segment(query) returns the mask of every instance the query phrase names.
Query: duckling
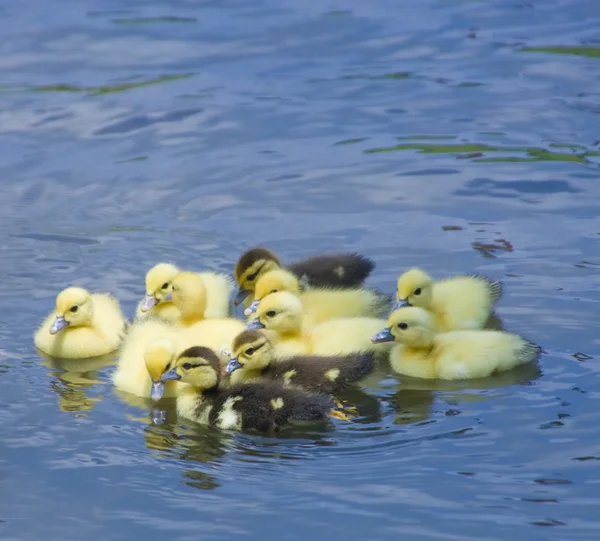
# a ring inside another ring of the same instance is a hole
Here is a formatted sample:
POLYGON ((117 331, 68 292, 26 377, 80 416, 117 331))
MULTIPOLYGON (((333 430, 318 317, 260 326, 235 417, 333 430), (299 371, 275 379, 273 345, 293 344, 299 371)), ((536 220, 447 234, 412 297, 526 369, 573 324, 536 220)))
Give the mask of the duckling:
POLYGON ((154 315, 150 315, 132 324, 122 346, 116 368, 111 377, 113 383, 118 389, 137 396, 155 398, 162 396, 169 397, 176 396, 178 389, 181 385, 170 384, 165 387, 159 379, 176 355, 178 343, 185 343, 185 337, 180 329, 174 324, 165 318, 154 315))
POLYGON ((235 337, 244 330, 244 324, 239 320, 232 318, 218 318, 204 319, 206 300, 206 293, 203 276, 190 272, 180 272, 170 283, 170 292, 168 297, 181 313, 180 324, 187 327, 184 335, 191 340, 195 340, 194 344, 209 347, 222 354, 222 361, 224 365, 229 359, 230 345, 235 337))
POLYGON ((185 329, 162 317, 151 314, 133 323, 123 343, 117 363, 117 367, 112 376, 113 384, 120 390, 141 397, 157 400, 163 396, 167 398, 176 396, 181 385, 171 385, 164 387, 160 382, 160 377, 177 353, 195 344, 213 348, 218 352, 221 363, 224 367, 230 358, 232 341, 244 328, 243 322, 233 319, 209 319, 203 320, 185 329))
POLYGON ((276 359, 273 345, 265 333, 259 330, 246 330, 237 336, 232 345, 232 358, 226 366, 226 373, 230 374, 231 384, 256 381, 266 378, 286 386, 292 385, 301 387, 310 391, 330 394, 341 390, 370 373, 374 367, 374 354, 370 352, 331 356, 298 356, 282 359, 276 359))
MULTIPOLYGON (((171 292, 170 287, 171 281, 181 272, 175 265, 168 263, 159 263, 150 269, 146 276, 146 296, 139 304, 136 311, 136 319, 143 317, 145 313, 151 310, 155 314, 174 322, 179 322, 180 313, 176 306, 171 302, 169 297, 171 292)), ((203 282, 206 298, 203 316, 207 318, 220 317, 227 317, 230 312, 230 297, 233 290, 233 283, 227 276, 207 271, 198 273, 203 282)))
POLYGON ((430 311, 433 315, 436 328, 440 331, 465 330, 474 330, 483 328, 492 314, 492 308, 502 295, 503 287, 501 281, 495 281, 481 275, 457 276, 434 282, 432 278, 421 269, 414 268, 400 276, 397 283, 397 302, 393 310, 408 306, 416 306, 430 311))
POLYGON ((255 312, 260 301, 268 294, 282 291, 287 291, 299 297, 302 303, 306 320, 312 325, 332 319, 343 317, 376 317, 388 310, 390 305, 390 296, 381 294, 373 290, 364 288, 340 289, 315 288, 302 292, 300 281, 296 275, 289 271, 282 269, 276 269, 263 274, 256 280, 253 303, 243 312, 248 316, 255 312))
POLYGON ((426 310, 416 307, 407 307, 396 310, 389 317, 387 327, 372 337, 373 342, 397 342, 390 354, 390 363, 395 372, 409 376, 421 378, 436 378, 448 380, 479 378, 487 377, 495 373, 511 369, 521 364, 537 361, 541 353, 541 347, 517 335, 499 331, 483 330, 465 330, 436 334, 434 317, 426 310))
POLYGON ((312 394, 297 388, 286 388, 272 382, 266 382, 237 385, 227 389, 220 388, 221 368, 218 356, 210 348, 195 346, 183 351, 172 368, 163 374, 161 380, 166 383, 173 380, 188 383, 190 387, 183 389, 177 400, 177 411, 180 416, 199 423, 212 425, 222 429, 246 430, 251 429, 263 432, 275 430, 292 421, 316 420, 324 418, 334 405, 332 398, 327 395, 312 394))
MULTIPOLYGON (((314 256, 287 265, 287 269, 297 276, 305 287, 334 287, 345 288, 360 287, 373 270, 375 266, 374 262, 361 254, 353 253, 343 253, 314 256)), ((244 306, 248 306, 252 300, 256 280, 262 274, 282 267, 280 260, 272 251, 262 247, 256 247, 243 254, 235 265, 234 273, 239 289, 234 302, 236 306, 243 302, 244 306)))
POLYGON ((275 344, 276 356, 287 356, 298 354, 334 355, 356 352, 389 350, 390 346, 385 344, 373 345, 370 337, 386 323, 383 319, 362 317, 333 319, 310 327, 303 321, 303 310, 301 301, 298 297, 288 292, 276 292, 262 299, 257 308, 256 319, 249 322, 246 329, 265 329, 275 344))
POLYGON ((91 293, 87 290, 79 287, 69 287, 59 293, 56 299, 56 310, 49 314, 34 335, 34 345, 41 351, 54 357, 69 358, 88 358, 107 354, 119 348, 127 323, 117 299, 108 293, 91 293))

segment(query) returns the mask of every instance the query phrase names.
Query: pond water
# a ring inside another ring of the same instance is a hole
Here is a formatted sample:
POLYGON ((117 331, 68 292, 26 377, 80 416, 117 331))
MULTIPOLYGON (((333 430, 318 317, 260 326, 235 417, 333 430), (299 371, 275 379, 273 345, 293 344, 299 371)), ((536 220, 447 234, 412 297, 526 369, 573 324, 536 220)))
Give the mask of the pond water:
POLYGON ((447 540, 597 540, 600 523, 600 380, 598 318, 600 279, 600 90, 600 12, 596 0, 458 0, 303 2, 286 0, 162 1, 36 0, 27 4, 7 3, 0 8, 0 179, 2 242, 0 264, 0 537, 5 540, 246 539, 447 540), (229 271, 242 250, 264 243, 289 260, 324 251, 359 250, 378 263, 369 283, 392 293, 397 275, 410 266, 422 266, 436 276, 476 271, 505 281, 505 294, 497 310, 506 329, 523 334, 546 349, 538 366, 467 385, 409 381, 395 376, 384 366, 349 397, 360 409, 357 418, 284 431, 279 438, 227 433, 178 420, 170 410, 164 425, 153 424, 149 404, 120 397, 109 384, 110 362, 56 364, 42 359, 32 347, 32 334, 63 286, 74 284, 116 293, 130 316, 142 295, 145 270, 162 259, 184 267, 229 271))

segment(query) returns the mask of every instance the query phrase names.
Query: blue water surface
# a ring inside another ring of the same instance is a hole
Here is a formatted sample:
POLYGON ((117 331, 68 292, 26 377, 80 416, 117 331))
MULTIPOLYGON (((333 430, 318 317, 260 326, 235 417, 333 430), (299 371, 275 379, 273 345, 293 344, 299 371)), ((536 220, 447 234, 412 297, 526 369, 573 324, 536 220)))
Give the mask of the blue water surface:
POLYGON ((600 10, 597 0, 394 0, 325 2, 280 0, 166 1, 34 0, 0 6, 0 229, 0 537, 5 541, 251 539, 511 541, 597 540, 600 526, 600 379, 598 317, 600 278, 600 10), (268 245, 287 261, 324 251, 361 251, 378 263, 369 283, 391 293, 399 272, 418 264, 437 277, 475 271, 505 281, 505 294, 497 309, 504 326, 541 344, 546 351, 538 366, 474 383, 419 382, 397 377, 385 365, 352 394, 360 414, 350 422, 335 420, 271 437, 224 432, 182 421, 169 409, 165 424, 155 424, 148 403, 117 394, 109 382, 112 362, 59 363, 40 358, 32 346, 32 332, 53 306, 56 293, 70 283, 116 294, 130 316, 144 292, 144 274, 151 265, 169 259, 184 268, 231 271, 238 254, 256 244, 268 245))

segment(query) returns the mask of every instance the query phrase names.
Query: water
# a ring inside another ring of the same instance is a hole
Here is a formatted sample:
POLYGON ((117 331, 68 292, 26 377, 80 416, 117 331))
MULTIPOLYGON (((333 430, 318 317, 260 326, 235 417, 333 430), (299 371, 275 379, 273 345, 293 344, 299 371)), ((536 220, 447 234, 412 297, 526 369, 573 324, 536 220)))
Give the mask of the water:
POLYGON ((596 0, 490 1, 433 0, 324 3, 313 1, 152 2, 36 1, 28 4, 6 3, 1 10, 0 166, 1 226, 0 339, 0 535, 4 540, 215 539, 247 538, 381 540, 572 540, 597 538, 600 471, 598 338, 600 150, 599 134, 600 16, 596 0), (418 264, 438 276, 475 270, 504 280, 507 290, 498 310, 504 326, 542 344, 546 351, 539 366, 473 384, 412 383, 381 370, 350 396, 360 409, 358 418, 284 431, 280 438, 224 433, 177 420, 170 410, 164 425, 153 425, 149 404, 120 397, 109 384, 110 363, 55 365, 38 357, 32 346, 32 333, 62 287, 71 283, 116 293, 129 315, 143 294, 143 274, 153 263, 170 259, 187 268, 230 270, 238 254, 262 242, 289 260, 320 251, 359 250, 378 263, 370 283, 391 293, 399 271, 418 264))

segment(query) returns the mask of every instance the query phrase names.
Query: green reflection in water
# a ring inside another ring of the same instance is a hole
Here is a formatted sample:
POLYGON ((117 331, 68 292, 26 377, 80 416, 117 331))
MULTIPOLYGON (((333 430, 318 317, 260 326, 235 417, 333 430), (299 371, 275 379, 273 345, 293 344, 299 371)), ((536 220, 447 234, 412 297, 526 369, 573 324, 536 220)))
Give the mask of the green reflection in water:
POLYGON ((368 140, 370 138, 364 137, 363 138, 349 139, 344 140, 334 143, 335 146, 337 146, 355 144, 368 140))
MULTIPOLYGON (((586 151, 582 146, 565 144, 551 144, 552 148, 565 148, 580 151, 576 153, 560 153, 537 147, 500 147, 483 144, 435 144, 414 142, 401 144, 390 147, 384 147, 365 150, 366 154, 410 150, 415 150, 425 154, 459 154, 472 153, 474 156, 467 156, 478 162, 520 162, 543 161, 553 161, 583 163, 588 163, 587 158, 600 156, 600 151, 586 151), (482 154, 492 152, 515 153, 525 154, 525 156, 514 156, 482 157, 482 154)), ((413 140, 426 138, 421 136, 406 138, 413 140)))
POLYGON ((553 47, 526 47, 519 50, 519 52, 526 52, 555 54, 574 55, 590 58, 600 58, 600 48, 596 47, 578 47, 557 46, 553 47))
POLYGON ((112 85, 108 85, 87 87, 65 84, 49 85, 32 88, 31 91, 36 92, 61 92, 88 93, 94 95, 122 92, 134 89, 161 83, 190 78, 194 74, 188 73, 189 74, 167 75, 148 80, 132 83, 124 83, 112 85))

